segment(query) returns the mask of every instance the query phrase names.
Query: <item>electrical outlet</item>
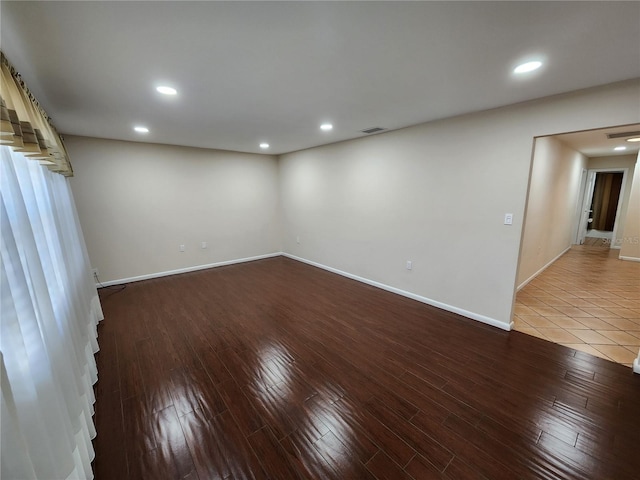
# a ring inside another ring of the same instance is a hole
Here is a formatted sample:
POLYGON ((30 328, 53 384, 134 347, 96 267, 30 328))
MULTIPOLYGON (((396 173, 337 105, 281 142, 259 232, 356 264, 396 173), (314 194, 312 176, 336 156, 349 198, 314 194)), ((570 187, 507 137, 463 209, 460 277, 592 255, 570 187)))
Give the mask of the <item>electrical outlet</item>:
POLYGON ((513 214, 511 213, 506 213, 504 217, 504 225, 512 225, 513 223, 513 214))
POLYGON ((203 241, 202 243, 201 241, 201 247, 202 249, 206 249, 208 245, 207 246, 207 242, 203 241))
POLYGON ((179 246, 179 251, 181 252, 185 252, 185 245, 183 244, 179 246))
POLYGON ((412 261, 407 261, 406 264, 406 269, 408 270, 412 270, 412 261))
POLYGON ((297 236, 296 239, 296 243, 299 244, 300 244, 300 236, 297 236))
POLYGON ((95 269, 92 269, 92 273, 95 280, 96 279, 97 281, 99 274, 99 272, 97 268, 93 268, 95 269))

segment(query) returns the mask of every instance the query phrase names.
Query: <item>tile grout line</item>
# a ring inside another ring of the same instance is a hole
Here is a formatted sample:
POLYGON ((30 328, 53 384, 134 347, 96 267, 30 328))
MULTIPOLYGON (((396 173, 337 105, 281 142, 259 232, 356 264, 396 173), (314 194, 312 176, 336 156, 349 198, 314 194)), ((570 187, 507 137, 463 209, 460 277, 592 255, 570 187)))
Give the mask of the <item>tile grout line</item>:
POLYGON ((629 337, 640 338, 640 300, 632 299, 630 293, 635 292, 635 266, 622 265, 628 275, 619 275, 620 261, 612 258, 607 250, 600 252, 584 247, 574 247, 567 256, 562 257, 521 290, 517 295, 514 311, 515 329, 551 341, 615 362, 630 365, 637 354, 630 343, 629 337), (598 284, 585 281, 590 271, 604 271, 604 276, 600 276, 598 284), (599 332, 621 332, 608 335, 599 332), (586 328, 571 328, 582 324, 586 328), (599 288, 605 282, 606 288, 599 288))

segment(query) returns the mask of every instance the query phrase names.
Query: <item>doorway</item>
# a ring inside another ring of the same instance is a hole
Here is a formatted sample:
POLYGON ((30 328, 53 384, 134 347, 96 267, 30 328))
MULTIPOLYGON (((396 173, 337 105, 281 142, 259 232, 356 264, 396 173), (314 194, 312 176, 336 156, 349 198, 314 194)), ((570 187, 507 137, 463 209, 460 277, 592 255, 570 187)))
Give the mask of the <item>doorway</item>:
POLYGON ((623 179, 623 172, 611 172, 613 173, 598 172, 596 175, 591 207, 591 218, 592 222, 589 221, 588 230, 603 232, 613 232, 623 179))
POLYGON ((616 240, 620 213, 628 169, 590 169, 587 175, 587 180, 581 196, 583 199, 582 214, 574 244, 583 245, 600 246, 612 248, 616 248, 616 240))

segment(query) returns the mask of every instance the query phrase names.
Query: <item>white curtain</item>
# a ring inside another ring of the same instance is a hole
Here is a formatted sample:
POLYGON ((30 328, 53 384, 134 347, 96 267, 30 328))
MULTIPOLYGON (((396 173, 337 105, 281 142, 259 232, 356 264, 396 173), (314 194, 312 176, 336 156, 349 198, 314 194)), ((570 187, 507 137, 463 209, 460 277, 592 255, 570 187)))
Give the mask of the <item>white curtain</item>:
POLYGON ((103 318, 71 192, 66 178, 49 170, 6 146, 0 146, 1 247, 0 282, 0 303, 1 417, 1 478, 6 480, 21 479, 60 479, 93 478, 90 464, 94 456, 91 440, 96 434, 92 419, 94 399, 93 384, 98 380, 94 354, 97 350, 97 324, 103 318))

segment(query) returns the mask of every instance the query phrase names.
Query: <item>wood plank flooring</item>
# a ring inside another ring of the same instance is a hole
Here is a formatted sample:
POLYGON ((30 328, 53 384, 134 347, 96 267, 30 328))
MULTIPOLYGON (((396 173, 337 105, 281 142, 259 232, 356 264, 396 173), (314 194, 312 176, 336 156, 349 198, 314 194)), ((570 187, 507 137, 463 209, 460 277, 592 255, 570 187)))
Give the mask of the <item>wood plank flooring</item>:
POLYGON ((94 471, 97 479, 457 479, 637 479, 640 468, 640 377, 624 366, 518 332, 507 332, 281 257, 130 284, 124 291, 100 290, 105 318, 99 328, 99 342, 94 471))

